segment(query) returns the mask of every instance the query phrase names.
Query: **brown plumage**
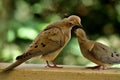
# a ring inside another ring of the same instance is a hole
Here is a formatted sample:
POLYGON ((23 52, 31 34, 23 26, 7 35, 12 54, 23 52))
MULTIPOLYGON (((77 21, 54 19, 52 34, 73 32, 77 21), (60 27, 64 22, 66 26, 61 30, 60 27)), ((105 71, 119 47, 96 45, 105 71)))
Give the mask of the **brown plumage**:
POLYGON ((103 44, 98 42, 92 41, 88 39, 87 38, 85 31, 82 29, 79 28, 75 30, 75 33, 78 39, 79 45, 82 53, 84 57, 85 57, 91 61, 99 65, 94 67, 89 67, 87 68, 96 69, 105 69, 109 66, 113 64, 115 64, 120 63, 120 54, 114 51, 110 48, 107 46, 103 44))
POLYGON ((71 30, 73 26, 80 25, 81 23, 81 21, 79 17, 74 15, 73 15, 69 17, 57 22, 55 22, 47 26, 46 30, 45 28, 42 32, 40 32, 33 42, 32 42, 24 54, 21 55, 16 58, 16 62, 12 64, 3 70, 5 71, 3 72, 11 70, 22 63, 29 59, 33 57, 40 56, 42 60, 43 59, 46 60, 48 68, 49 67, 58 67, 54 62, 54 60, 56 57, 66 45, 71 38, 71 30), (48 63, 48 61, 50 61, 55 65, 51 66, 48 63))

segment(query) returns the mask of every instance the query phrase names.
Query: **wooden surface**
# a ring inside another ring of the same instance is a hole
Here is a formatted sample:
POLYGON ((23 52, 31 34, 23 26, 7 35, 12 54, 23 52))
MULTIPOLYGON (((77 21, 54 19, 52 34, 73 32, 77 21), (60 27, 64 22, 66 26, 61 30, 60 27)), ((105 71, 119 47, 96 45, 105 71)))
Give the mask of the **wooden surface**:
MULTIPOLYGON (((12 71, 8 73, 0 73, 0 80, 120 80, 120 69, 114 68, 115 69, 99 70, 94 70, 86 69, 82 67, 76 66, 69 66, 61 65, 65 68, 47 68, 43 67, 46 65, 36 64, 23 64, 21 65, 12 71)), ((10 64, 4 63, 0 63, 0 71, 3 71, 1 70, 10 64)))

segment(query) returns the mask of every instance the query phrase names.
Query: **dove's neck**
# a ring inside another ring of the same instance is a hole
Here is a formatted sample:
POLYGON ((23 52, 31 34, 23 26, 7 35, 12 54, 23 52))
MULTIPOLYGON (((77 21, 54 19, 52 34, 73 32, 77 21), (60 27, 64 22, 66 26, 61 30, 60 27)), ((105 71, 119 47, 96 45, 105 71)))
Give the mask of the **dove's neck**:
POLYGON ((70 40, 71 36, 71 31, 72 27, 66 27, 66 24, 65 27, 62 28, 62 30, 65 36, 65 41, 68 42, 70 40))
POLYGON ((81 33, 83 34, 78 35, 78 39, 80 43, 84 43, 89 41, 85 32, 81 33))
POLYGON ((65 37, 65 42, 68 43, 68 42, 71 38, 71 32, 72 26, 67 23, 63 21, 61 25, 60 23, 60 27, 65 37))
POLYGON ((69 25, 67 21, 65 20, 61 20, 63 21, 59 21, 55 23, 54 22, 54 26, 61 28, 62 31, 65 36, 67 42, 68 41, 69 41, 71 37, 71 33, 72 25, 69 25))

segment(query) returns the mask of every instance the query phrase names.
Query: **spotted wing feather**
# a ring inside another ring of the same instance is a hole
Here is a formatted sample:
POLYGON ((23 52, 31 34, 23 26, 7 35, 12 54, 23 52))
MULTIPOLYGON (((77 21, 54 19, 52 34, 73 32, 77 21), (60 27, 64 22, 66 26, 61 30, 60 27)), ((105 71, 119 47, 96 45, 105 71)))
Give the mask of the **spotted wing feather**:
POLYGON ((107 46, 106 46, 103 44, 96 42, 92 50, 91 51, 92 55, 98 60, 104 63, 112 64, 119 63, 120 63, 120 54, 114 51, 110 48, 107 46))

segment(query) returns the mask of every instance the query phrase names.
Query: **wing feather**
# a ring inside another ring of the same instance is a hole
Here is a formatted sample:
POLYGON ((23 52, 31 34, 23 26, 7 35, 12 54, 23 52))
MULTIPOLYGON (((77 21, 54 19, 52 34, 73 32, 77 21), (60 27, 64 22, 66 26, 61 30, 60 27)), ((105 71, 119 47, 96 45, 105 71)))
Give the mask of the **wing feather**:
POLYGON ((120 54, 114 51, 107 46, 106 46, 103 44, 96 42, 92 50, 91 51, 92 55, 98 60, 103 61, 101 62, 112 64, 116 63, 120 63, 120 54))
POLYGON ((20 59, 25 59, 41 55, 43 55, 43 56, 51 53, 59 49, 64 46, 65 42, 65 38, 64 34, 60 28, 56 27, 49 27, 44 30, 39 34, 38 35, 34 41, 33 41, 24 54, 21 55, 16 58, 17 60, 20 59))

